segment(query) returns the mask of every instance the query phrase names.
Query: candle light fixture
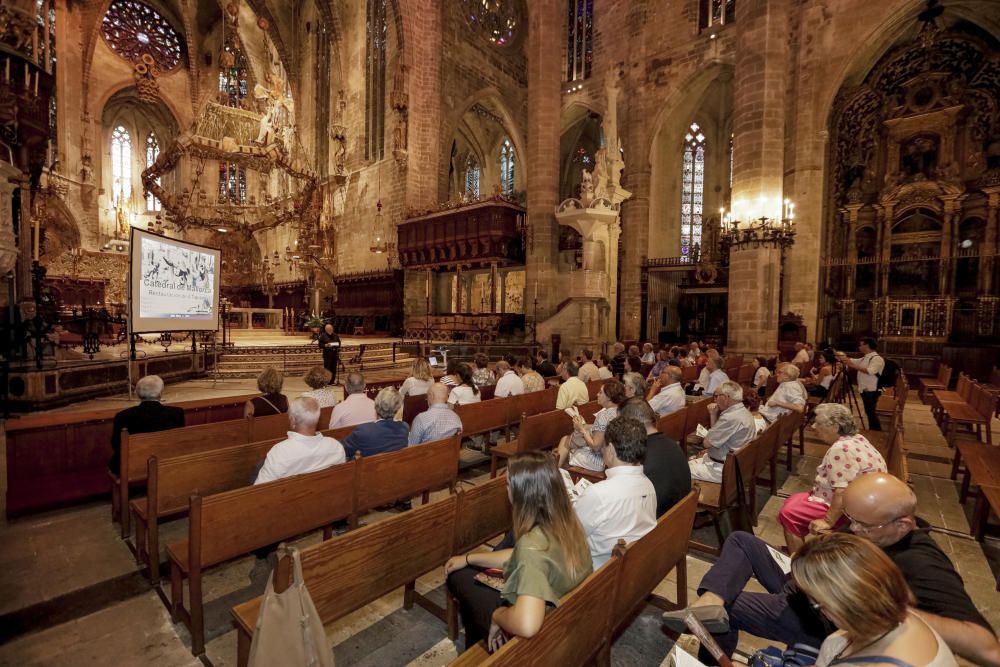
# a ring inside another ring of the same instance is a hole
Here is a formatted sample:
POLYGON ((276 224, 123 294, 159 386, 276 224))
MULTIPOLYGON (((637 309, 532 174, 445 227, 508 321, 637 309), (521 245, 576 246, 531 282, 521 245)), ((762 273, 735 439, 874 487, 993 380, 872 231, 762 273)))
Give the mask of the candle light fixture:
POLYGON ((771 209, 777 208, 776 204, 777 200, 770 200, 762 196, 758 201, 757 212, 746 216, 746 205, 741 206, 743 213, 735 213, 720 207, 721 244, 724 252, 734 249, 773 247, 784 249, 789 247, 794 243, 795 231, 794 225, 795 213, 795 204, 788 199, 784 199, 780 204, 781 213, 779 218, 771 213, 771 209))

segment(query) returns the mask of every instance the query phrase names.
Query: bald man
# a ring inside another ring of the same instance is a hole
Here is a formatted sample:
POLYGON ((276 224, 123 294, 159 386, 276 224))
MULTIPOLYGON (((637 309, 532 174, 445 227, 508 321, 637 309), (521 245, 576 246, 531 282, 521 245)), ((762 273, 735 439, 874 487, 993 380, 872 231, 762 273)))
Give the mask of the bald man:
POLYGON ((428 409, 415 417, 411 426, 408 438, 408 445, 412 446, 453 436, 462 431, 462 423, 460 418, 447 404, 450 388, 442 383, 434 383, 427 392, 428 409))
MULTIPOLYGON (((950 561, 927 532, 927 525, 915 517, 916 497, 906 484, 891 475, 872 473, 855 479, 845 491, 844 515, 850 520, 850 530, 880 546, 901 570, 916 599, 916 607, 922 616, 941 636, 952 651, 977 665, 1000 666, 1000 648, 992 629, 965 592, 963 582, 950 561)), ((818 648, 832 628, 772 556, 767 544, 750 533, 734 532, 724 542, 721 556, 700 582, 698 599, 689 609, 663 614, 664 627, 685 633, 684 614, 692 610, 716 637, 722 649, 731 655, 737 644, 739 630, 788 645, 801 644, 818 648), (750 578, 755 578, 769 592, 758 593, 743 591, 750 578)), ((702 660, 711 659, 703 650, 702 660)))

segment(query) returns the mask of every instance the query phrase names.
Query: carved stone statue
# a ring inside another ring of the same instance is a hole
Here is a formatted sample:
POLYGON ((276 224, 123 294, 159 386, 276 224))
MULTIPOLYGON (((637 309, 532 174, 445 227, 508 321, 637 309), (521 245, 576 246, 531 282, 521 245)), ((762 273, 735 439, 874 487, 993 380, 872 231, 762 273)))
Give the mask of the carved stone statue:
POLYGON ((408 141, 408 121, 405 114, 400 114, 396 126, 393 131, 393 151, 404 151, 407 149, 408 141))
POLYGON ((393 77, 393 86, 391 96, 391 104, 394 109, 401 112, 408 108, 408 67, 400 60, 393 77))
POLYGON ((594 199, 607 198, 609 193, 608 190, 608 176, 607 149, 602 146, 595 154, 593 175, 592 198, 594 199))
POLYGON ((580 199, 584 206, 589 206, 590 202, 594 200, 595 196, 595 189, 592 174, 585 169, 582 172, 582 177, 580 189, 580 199))

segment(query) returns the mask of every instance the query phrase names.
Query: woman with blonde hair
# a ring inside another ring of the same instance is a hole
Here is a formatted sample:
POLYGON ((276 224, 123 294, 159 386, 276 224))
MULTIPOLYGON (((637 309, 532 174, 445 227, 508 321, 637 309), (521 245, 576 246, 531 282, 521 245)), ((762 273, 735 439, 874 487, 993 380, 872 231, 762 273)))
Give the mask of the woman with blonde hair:
POLYGON ((320 408, 330 407, 336 405, 337 398, 334 386, 330 384, 332 373, 320 364, 311 368, 304 377, 305 384, 310 387, 310 391, 305 392, 300 396, 314 398, 319 404, 320 408))
POLYGON ((508 496, 512 505, 512 531, 515 542, 513 549, 501 549, 491 552, 475 552, 453 557, 445 565, 448 589, 459 601, 460 613, 466 633, 466 650, 486 636, 490 652, 495 651, 512 636, 532 637, 540 630, 547 607, 555 605, 592 572, 592 561, 583 528, 574 511, 553 457, 541 452, 531 452, 511 457, 507 468, 508 496), (477 582, 478 567, 503 570, 503 583, 499 590, 477 582))
POLYGON ((406 378, 402 384, 399 390, 400 395, 404 398, 408 396, 425 395, 434 383, 430 365, 426 359, 422 357, 417 357, 413 364, 410 377, 406 378))
POLYGON ((901 572, 885 552, 871 541, 846 533, 831 533, 807 542, 792 561, 791 572, 798 586, 811 600, 814 607, 840 629, 823 641, 816 667, 841 666, 894 665, 898 667, 952 667, 958 664, 948 646, 912 607, 914 599, 901 572))
POLYGON ((288 413, 288 401, 286 396, 281 393, 283 385, 283 376, 282 372, 273 367, 265 367, 258 376, 257 385, 262 394, 245 403, 245 416, 264 416, 288 413))

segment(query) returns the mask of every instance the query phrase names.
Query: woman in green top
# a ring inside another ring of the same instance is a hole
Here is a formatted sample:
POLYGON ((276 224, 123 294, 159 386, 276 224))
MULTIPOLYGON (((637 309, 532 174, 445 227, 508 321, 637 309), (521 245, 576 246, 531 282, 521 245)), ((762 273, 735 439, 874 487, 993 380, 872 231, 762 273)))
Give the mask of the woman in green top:
POLYGON ((584 532, 575 514, 556 464, 552 457, 537 451, 512 457, 507 468, 509 497, 512 507, 514 547, 490 552, 476 552, 450 558, 445 567, 449 591, 459 600, 461 616, 466 635, 466 650, 487 636, 489 651, 495 651, 512 636, 531 637, 540 629, 548 605, 554 605, 592 572, 592 563, 584 532), (478 568, 503 569, 505 582, 501 592, 475 581, 478 568))

